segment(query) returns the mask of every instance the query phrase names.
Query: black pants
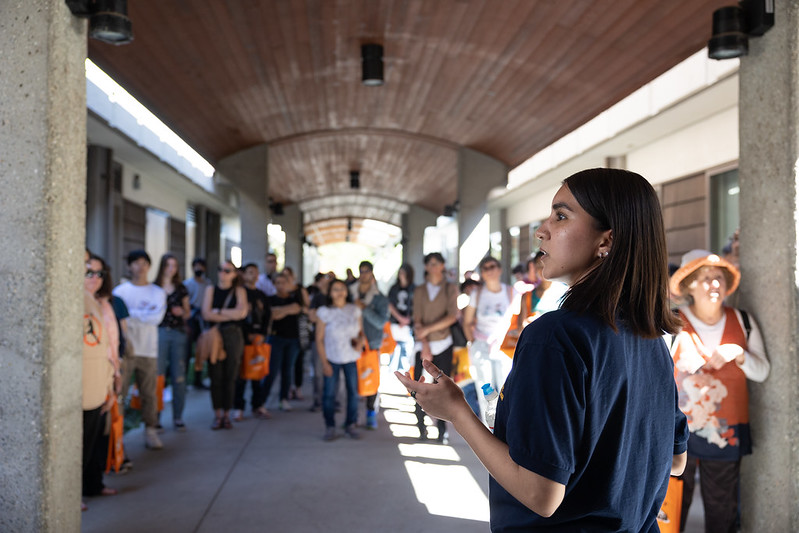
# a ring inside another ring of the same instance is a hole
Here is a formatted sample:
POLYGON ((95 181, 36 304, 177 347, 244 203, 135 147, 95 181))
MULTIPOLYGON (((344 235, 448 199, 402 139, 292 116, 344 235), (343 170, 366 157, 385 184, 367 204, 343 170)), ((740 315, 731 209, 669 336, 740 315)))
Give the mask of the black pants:
POLYGON ((735 533, 737 529, 739 484, 740 461, 718 461, 699 459, 690 456, 683 475, 679 477, 684 481, 682 503, 680 532, 684 530, 693 495, 695 483, 695 473, 698 466, 700 477, 700 485, 705 517, 705 533, 735 533))
POLYGON ((209 365, 209 373, 211 380, 211 395, 213 408, 228 411, 233 407, 234 401, 236 380, 239 376, 240 364, 242 358, 244 342, 241 328, 235 324, 223 324, 220 329, 226 354, 225 360, 209 365))
POLYGON ((105 465, 101 464, 101 460, 98 456, 100 451, 98 450, 103 432, 105 420, 105 416, 100 414, 102 406, 95 409, 83 411, 83 432, 82 493, 86 496, 98 495, 103 488, 102 478, 105 465))
MULTIPOLYGON (((450 376, 452 371, 453 347, 451 346, 439 354, 433 356, 433 364, 437 366, 445 375, 450 376)), ((423 438, 426 434, 426 428, 424 422, 424 418, 425 414, 417 402, 416 409, 417 425, 423 438)), ((421 356, 421 352, 417 352, 415 356, 414 376, 415 381, 419 379, 423 370, 421 356)), ((442 420, 438 420, 437 425, 439 432, 439 438, 443 438, 443 435, 446 429, 446 422, 442 420)))

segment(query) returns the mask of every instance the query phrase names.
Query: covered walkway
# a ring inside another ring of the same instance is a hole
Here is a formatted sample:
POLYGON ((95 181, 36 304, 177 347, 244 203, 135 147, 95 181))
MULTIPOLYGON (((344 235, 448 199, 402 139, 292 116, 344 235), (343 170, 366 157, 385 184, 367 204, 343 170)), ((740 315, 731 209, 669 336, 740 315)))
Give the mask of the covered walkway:
MULTIPOLYGON (((172 432, 169 405, 162 416, 166 431, 161 437, 165 447, 159 452, 144 449, 141 428, 126 434, 127 453, 134 463, 133 471, 123 475, 106 475, 105 484, 119 490, 118 496, 87 498, 89 510, 82 515, 83 533, 155 531, 181 532, 273 532, 312 533, 327 531, 413 533, 417 532, 464 533, 488 531, 488 474, 458 433, 451 432, 448 445, 418 443, 412 401, 386 367, 382 367, 380 424, 376 431, 363 431, 358 442, 343 436, 330 444, 321 439, 323 428, 321 413, 308 412, 311 401, 294 401, 295 411, 282 412, 270 404, 273 420, 263 421, 248 417, 231 431, 210 431, 211 412, 208 390, 190 391, 184 416, 189 430, 185 433, 172 432)), ((686 533, 703 532, 701 503, 695 498, 686 533)))

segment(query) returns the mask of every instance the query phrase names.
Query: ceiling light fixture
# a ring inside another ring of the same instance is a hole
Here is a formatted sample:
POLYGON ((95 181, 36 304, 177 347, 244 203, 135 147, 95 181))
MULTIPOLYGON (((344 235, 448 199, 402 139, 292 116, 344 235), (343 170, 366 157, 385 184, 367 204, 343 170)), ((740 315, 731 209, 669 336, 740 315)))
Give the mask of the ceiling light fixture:
POLYGON ((133 39, 132 23, 128 16, 127 0, 65 0, 68 7, 73 15, 89 19, 89 37, 111 44, 118 45, 130 43, 133 39))
POLYGON ((383 45, 371 43, 361 45, 362 59, 362 83, 366 86, 380 86, 384 84, 383 71, 383 45))
POLYGON ((350 188, 353 189, 359 189, 360 187, 360 172, 356 170, 352 170, 351 172, 350 170, 350 188))
POLYGON ((761 36, 774 25, 774 0, 743 0, 736 6, 728 6, 717 9, 713 14, 713 34, 708 43, 708 56, 712 59, 720 60, 740 57, 748 54, 748 36, 761 36))
POLYGON ((275 201, 270 197, 269 202, 269 207, 273 215, 279 216, 284 214, 283 204, 275 201))

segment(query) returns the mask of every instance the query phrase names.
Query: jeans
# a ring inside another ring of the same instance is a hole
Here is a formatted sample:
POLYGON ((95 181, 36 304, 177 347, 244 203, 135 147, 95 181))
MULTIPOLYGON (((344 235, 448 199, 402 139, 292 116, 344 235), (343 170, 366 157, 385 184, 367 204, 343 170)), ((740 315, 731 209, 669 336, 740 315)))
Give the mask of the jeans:
POLYGON ((164 327, 158 327, 158 375, 165 375, 168 368, 170 381, 172 385, 172 403, 173 421, 182 420, 182 414, 185 406, 186 388, 185 354, 187 339, 186 333, 182 330, 164 327))
POLYGON ((344 373, 347 393, 347 408, 346 413, 345 426, 349 426, 355 424, 357 420, 358 401, 357 386, 358 382, 357 367, 356 362, 342 364, 330 363, 333 370, 332 377, 325 376, 324 381, 323 398, 322 402, 323 412, 326 427, 335 427, 335 401, 338 388, 338 382, 341 371, 344 373))
POLYGON ((391 324, 391 331, 397 345, 390 358, 389 365, 390 370, 395 371, 408 371, 411 365, 410 357, 414 344, 414 340, 410 332, 410 327, 397 324, 391 324))
POLYGON ((263 401, 259 401, 259 405, 265 405, 276 377, 279 371, 281 377, 280 384, 280 400, 287 400, 290 388, 293 368, 300 351, 300 344, 298 338, 288 338, 277 336, 271 336, 268 341, 271 347, 270 373, 265 379, 261 392, 263 401))
POLYGON ((251 403, 253 414, 255 411, 264 404, 258 403, 264 400, 261 390, 263 386, 263 380, 245 380, 240 378, 236 378, 234 405, 234 409, 244 411, 246 405, 245 396, 245 390, 248 383, 250 384, 252 393, 251 398, 251 403))

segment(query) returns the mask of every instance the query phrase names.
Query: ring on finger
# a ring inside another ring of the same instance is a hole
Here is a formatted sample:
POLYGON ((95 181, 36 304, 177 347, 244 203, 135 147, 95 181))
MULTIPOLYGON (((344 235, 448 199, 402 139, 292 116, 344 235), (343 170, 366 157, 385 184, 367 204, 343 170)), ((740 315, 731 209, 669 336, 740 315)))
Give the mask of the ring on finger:
POLYGON ((411 395, 412 398, 416 399, 416 397, 417 391, 411 391, 410 395, 411 395))

